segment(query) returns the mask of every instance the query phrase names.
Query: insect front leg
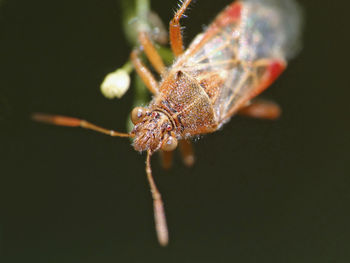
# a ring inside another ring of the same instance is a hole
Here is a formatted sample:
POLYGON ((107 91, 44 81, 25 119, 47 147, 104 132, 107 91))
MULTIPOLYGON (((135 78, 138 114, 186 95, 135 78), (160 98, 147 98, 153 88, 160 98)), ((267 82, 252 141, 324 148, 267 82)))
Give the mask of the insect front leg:
POLYGON ((181 34, 181 29, 180 20, 186 10, 191 2, 191 0, 185 0, 182 4, 181 6, 176 13, 174 17, 171 21, 169 27, 170 42, 171 48, 173 52, 176 57, 181 55, 184 51, 182 35, 181 34))
POLYGON ((181 140, 179 143, 180 151, 182 155, 183 161, 185 164, 185 165, 189 167, 193 165, 195 160, 194 153, 193 149, 192 144, 189 140, 181 140))
POLYGON ((238 111, 238 114, 245 116, 256 118, 274 120, 279 118, 281 114, 281 109, 279 105, 272 101, 260 99, 256 99, 250 103, 246 106, 242 108, 238 111))
POLYGON ((139 56, 139 51, 137 50, 133 50, 130 57, 134 67, 138 75, 139 75, 146 86, 153 95, 157 95, 158 93, 158 83, 151 72, 150 71, 143 63, 139 56))
MULTIPOLYGON (((192 144, 189 140, 180 140, 179 142, 179 146, 180 152, 182 156, 183 161, 186 166, 191 167, 194 163, 195 159, 192 144)), ((174 151, 161 151, 161 159, 163 168, 167 170, 168 169, 172 166, 173 155, 174 151)))
POLYGON ((159 74, 163 74, 164 73, 166 68, 161 57, 154 46, 154 45, 149 36, 146 32, 140 32, 138 36, 138 38, 148 59, 154 68, 159 74))
POLYGON ((175 151, 162 151, 161 149, 160 153, 161 155, 161 160, 163 169, 167 170, 171 168, 172 164, 173 156, 173 152, 175 151))

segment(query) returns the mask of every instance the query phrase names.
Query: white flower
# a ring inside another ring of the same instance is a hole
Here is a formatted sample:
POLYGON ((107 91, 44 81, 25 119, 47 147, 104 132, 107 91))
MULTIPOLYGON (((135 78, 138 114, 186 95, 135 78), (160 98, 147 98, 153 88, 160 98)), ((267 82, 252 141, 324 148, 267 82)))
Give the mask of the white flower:
POLYGON ((130 84, 130 78, 129 74, 126 69, 121 68, 107 75, 101 85, 101 91, 105 97, 109 98, 110 99, 117 98, 121 98, 126 92, 129 88, 130 84))

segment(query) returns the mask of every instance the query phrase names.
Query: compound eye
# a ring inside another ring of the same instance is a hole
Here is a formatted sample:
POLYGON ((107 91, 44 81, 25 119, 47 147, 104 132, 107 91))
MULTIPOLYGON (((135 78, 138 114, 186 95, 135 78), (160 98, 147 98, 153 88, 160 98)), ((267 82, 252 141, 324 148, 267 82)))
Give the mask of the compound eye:
POLYGON ((171 151, 175 150, 178 144, 178 142, 176 138, 171 136, 170 136, 165 140, 167 141, 163 142, 161 149, 164 151, 171 151))
POLYGON ((147 112, 148 111, 144 108, 140 107, 137 107, 133 109, 131 113, 131 121, 132 121, 134 125, 142 121, 142 120, 145 116, 147 112))

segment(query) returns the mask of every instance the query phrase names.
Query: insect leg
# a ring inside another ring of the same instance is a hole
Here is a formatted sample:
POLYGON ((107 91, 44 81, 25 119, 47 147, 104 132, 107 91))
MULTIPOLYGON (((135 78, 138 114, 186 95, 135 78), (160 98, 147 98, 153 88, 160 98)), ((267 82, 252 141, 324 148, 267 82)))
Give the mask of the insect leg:
POLYGON ((170 22, 169 30, 170 40, 171 47, 173 52, 176 57, 182 54, 184 50, 182 37, 181 33, 181 29, 180 20, 186 10, 191 2, 191 0, 185 0, 182 4, 181 6, 176 13, 174 17, 170 22))
POLYGON ((190 141, 188 140, 181 140, 179 143, 180 149, 181 155, 182 153, 183 162, 184 162, 186 166, 192 166, 194 163, 195 159, 192 145, 190 141))
POLYGON ((160 151, 161 157, 162 165, 165 170, 169 169, 172 165, 173 153, 175 151, 161 151, 163 150, 160 151))
POLYGON ((153 200, 154 211, 155 225, 157 236, 159 242, 162 246, 166 246, 168 243, 168 231, 165 214, 162 200, 161 195, 157 188, 152 175, 151 165, 150 163, 151 151, 147 151, 146 166, 146 171, 147 177, 150 187, 153 200))
POLYGON ((257 99, 253 101, 250 104, 245 107, 241 108, 238 112, 238 114, 245 116, 256 118, 267 119, 272 120, 277 119, 280 117, 281 113, 281 109, 279 105, 274 102, 266 100, 261 99, 257 99))
POLYGON ((32 115, 32 119, 36 121, 55 125, 73 127, 81 127, 87 129, 93 130, 98 132, 112 136, 121 137, 134 137, 134 135, 132 134, 116 132, 116 131, 106 129, 88 122, 84 120, 76 118, 58 115, 52 115, 40 113, 35 113, 32 115))
POLYGON ((165 71, 165 66, 162 59, 154 46, 154 45, 146 32, 140 32, 138 36, 138 38, 140 42, 147 57, 154 68, 159 74, 163 74, 165 71))
POLYGON ((138 50, 133 50, 131 54, 131 59, 135 69, 138 75, 139 75, 146 86, 150 91, 152 93, 155 95, 158 94, 158 83, 152 74, 149 70, 143 63, 140 58, 138 50))

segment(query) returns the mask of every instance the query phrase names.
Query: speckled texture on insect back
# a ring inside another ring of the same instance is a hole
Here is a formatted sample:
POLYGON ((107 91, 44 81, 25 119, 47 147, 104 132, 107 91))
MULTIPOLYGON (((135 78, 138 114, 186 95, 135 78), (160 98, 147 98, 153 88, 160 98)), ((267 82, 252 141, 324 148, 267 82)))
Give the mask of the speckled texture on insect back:
POLYGON ((280 75, 287 65, 287 58, 292 53, 291 49, 295 46, 297 30, 287 31, 290 20, 298 20, 297 8, 290 9, 286 19, 286 11, 277 4, 271 5, 274 1, 264 0, 257 2, 253 1, 235 2, 222 11, 204 33, 198 35, 185 52, 162 77, 158 93, 150 104, 148 109, 158 113, 146 118, 143 123, 136 125, 134 131, 136 137, 134 145, 136 150, 144 150, 149 148, 153 151, 159 149, 166 133, 165 126, 170 123, 173 127, 173 134, 178 140, 196 135, 213 132, 226 122, 252 99, 264 90, 280 75))

